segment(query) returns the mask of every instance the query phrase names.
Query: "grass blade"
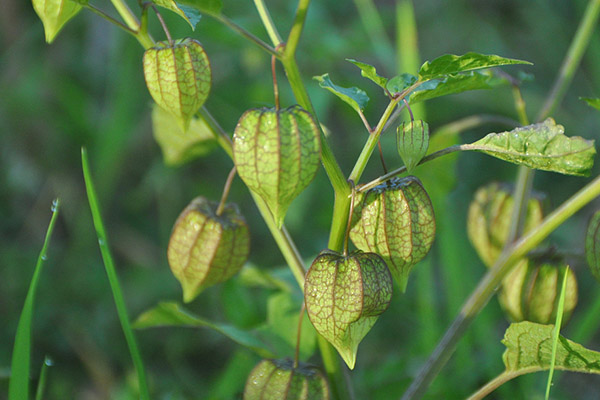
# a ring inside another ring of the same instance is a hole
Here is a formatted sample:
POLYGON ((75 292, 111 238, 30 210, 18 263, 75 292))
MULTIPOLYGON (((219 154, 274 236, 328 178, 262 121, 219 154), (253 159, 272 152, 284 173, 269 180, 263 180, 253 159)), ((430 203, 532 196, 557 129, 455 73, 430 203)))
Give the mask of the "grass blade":
POLYGON ((551 363, 548 378, 545 396, 545 400, 548 400, 549 398, 553 375, 555 367, 557 349, 564 308, 566 287, 569 268, 567 265, 563 278, 562 286, 558 304, 558 307, 553 335, 552 352, 551 363))
POLYGON ((8 400, 26 400, 29 396, 29 382, 30 366, 32 321, 35 296, 42 268, 44 263, 47 258, 47 251, 52 233, 59 213, 60 201, 57 199, 52 202, 52 216, 47 231, 43 246, 38 258, 37 262, 17 328, 11 366, 11 377, 9 383, 9 387, 8 400))
POLYGON ((113 296, 117 310, 118 315, 127 344, 137 373, 141 400, 149 400, 149 393, 146 378, 144 365, 133 333, 127 312, 123 295, 120 286, 109 247, 106 233, 102 219, 98 202, 91 174, 86 150, 82 147, 82 164, 85 183, 87 193, 93 220, 97 235, 100 249, 113 296))
POLYGON ((42 365, 40 376, 36 392, 35 400, 43 400, 43 394, 45 389, 48 369, 53 365, 53 361, 50 357, 46 356, 43 364, 42 365))

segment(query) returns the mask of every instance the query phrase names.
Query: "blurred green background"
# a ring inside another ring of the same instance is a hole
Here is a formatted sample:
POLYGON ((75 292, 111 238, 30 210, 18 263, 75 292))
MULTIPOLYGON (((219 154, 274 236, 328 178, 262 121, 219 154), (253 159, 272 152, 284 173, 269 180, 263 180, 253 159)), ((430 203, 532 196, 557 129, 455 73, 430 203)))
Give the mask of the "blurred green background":
MULTIPOLYGON (((0 23, 0 400, 7 392, 10 358, 17 322, 48 223, 52 199, 59 196, 63 205, 36 301, 32 364, 34 381, 46 354, 55 362, 49 373, 47 399, 77 399, 134 398, 135 378, 101 260, 84 189, 80 160, 80 146, 88 148, 110 239, 131 318, 165 299, 181 301, 180 286, 168 270, 166 248, 173 221, 192 198, 200 194, 217 200, 232 163, 220 150, 178 168, 165 166, 151 129, 151 101, 142 76, 142 49, 133 38, 85 10, 66 26, 52 45, 45 44, 42 25, 28 1, 3 0, 0 23)), ((514 181, 517 167, 477 154, 464 154, 457 158, 455 187, 436 205, 445 218, 438 226, 436 246, 424 263, 415 267, 406 295, 396 293, 392 304, 360 346, 356 370, 349 373, 358 399, 395 399, 401 395, 485 270, 466 238, 465 215, 474 190, 491 180, 514 181)), ((532 61, 535 65, 504 68, 509 73, 525 72, 535 77, 522 88, 532 121, 549 91, 587 2, 581 1, 455 0, 422 0, 414 3, 422 61, 447 53, 459 54, 474 51, 532 61)), ((331 130, 330 145, 347 175, 367 136, 357 114, 309 78, 328 72, 338 85, 363 87, 372 99, 364 112, 373 125, 387 103, 378 87, 361 77, 358 68, 343 60, 348 57, 376 65, 381 74, 389 77, 401 72, 397 66, 396 1, 390 0, 375 2, 389 43, 373 41, 357 7, 364 2, 312 1, 297 57, 303 77, 322 122, 331 130)), ((239 398, 247 374, 260 358, 210 330, 160 328, 136 332, 156 399, 239 398)), ((229 133, 241 114, 248 108, 273 104, 269 56, 210 18, 203 18, 194 32, 175 13, 162 12, 174 37, 192 36, 203 43, 213 65, 213 87, 206 106, 229 133)), ((426 395, 432 399, 461 399, 503 370, 500 341, 508 324, 494 298, 461 340, 457 353, 426 395)), ((228 321, 243 329, 263 324, 272 290, 249 287, 238 278, 206 291, 188 308, 213 321, 228 321)), ((333 195, 322 168, 314 183, 294 202, 285 222, 307 263, 326 246, 333 195)), ((553 115, 569 134, 598 140, 599 114, 577 98, 600 96, 600 37, 596 29, 581 66, 559 110, 553 115)), ((517 118, 509 87, 444 97, 425 104, 431 131, 464 116, 485 113, 517 118)), ((248 220, 252 235, 251 264, 265 270, 280 270, 285 263, 243 184, 237 178, 230 194, 248 220)), ((579 256, 570 260, 580 282, 579 304, 564 334, 593 349, 600 349, 599 319, 585 322, 598 298, 598 287, 579 256)), ((553 389, 553 399, 596 399, 600 390, 600 377, 558 373, 553 389)), ((555 207, 592 179, 537 172, 534 187, 546 192, 555 207)), ((552 242, 575 253, 582 253, 585 225, 598 200, 574 216, 551 236, 552 242)), ((489 398, 542 399, 547 375, 539 374, 512 381, 489 398)), ((269 41, 252 2, 225 1, 224 14, 265 40, 269 41)), ((282 35, 286 35, 294 15, 295 2, 269 0, 267 4, 282 35)), ((391 129, 383 138, 387 164, 393 168, 400 166, 391 129)), ((465 132, 461 141, 468 142, 506 126, 488 125, 465 132)), ((279 70, 283 106, 293 104, 292 95, 279 70)), ((382 172, 374 157, 362 180, 371 180, 382 172)), ((154 17, 151 26, 155 39, 164 39, 154 17)), ((443 182, 425 182, 431 186, 447 183, 453 174, 443 170, 443 182)), ((113 14, 109 1, 93 2, 113 14)))

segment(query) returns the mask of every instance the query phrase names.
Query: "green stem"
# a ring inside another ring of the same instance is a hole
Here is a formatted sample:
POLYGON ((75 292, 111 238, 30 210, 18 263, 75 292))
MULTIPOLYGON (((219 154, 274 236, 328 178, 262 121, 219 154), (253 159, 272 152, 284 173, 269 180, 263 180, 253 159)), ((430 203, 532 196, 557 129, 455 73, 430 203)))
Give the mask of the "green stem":
POLYGON ((376 147, 384 127, 397 105, 401 98, 396 99, 392 99, 389 103, 376 127, 370 135, 360 154, 348 179, 357 182, 358 182, 373 152, 376 147))
POLYGON ((254 0, 255 6, 259 14, 265 28, 275 48, 277 48, 282 42, 281 38, 278 32, 276 27, 273 22, 269 12, 264 3, 263 0, 254 0))
MULTIPOLYGON (((505 383, 511 380, 528 372, 520 372, 524 370, 513 372, 504 372, 502 373, 482 387, 470 396, 469 396, 467 400, 479 400, 483 399, 499 387, 505 383)), ((537 371, 531 371, 534 372, 539 372, 537 371)))
POLYGON ((555 83, 537 118, 538 121, 543 119, 552 114, 557 106, 563 98, 566 91, 572 80, 574 74, 588 45, 598 19, 600 12, 600 0, 591 0, 588 5, 584 13, 584 16, 579 26, 561 67, 558 78, 555 83))
POLYGON ((293 24, 288 37, 285 47, 285 57, 294 57, 299 41, 304 25, 309 4, 310 4, 310 0, 299 0, 297 9, 293 24))
POLYGON ((91 174, 86 149, 82 148, 81 153, 84 178, 91 212, 98 239, 100 249, 119 318, 126 341, 137 373, 141 400, 150 400, 144 366, 130 323, 123 294, 118 279, 109 246, 107 236, 101 215, 96 193, 91 174))
POLYGON ((120 28, 133 35, 136 36, 137 32, 133 30, 121 22, 110 16, 100 9, 89 3, 88 3, 83 6, 88 9, 94 13, 120 28))
POLYGON ((154 42, 147 31, 148 30, 142 29, 141 25, 124 0, 111 0, 113 5, 121 17, 132 32, 134 36, 142 46, 146 49, 150 48, 154 46, 154 42))
POLYGON ((271 46, 266 43, 262 40, 246 30, 222 14, 211 14, 211 16, 243 37, 252 42, 270 54, 279 57, 279 53, 271 46))
POLYGON ((37 387, 36 392, 35 400, 43 400, 45 396, 44 395, 45 390, 47 381, 47 376, 49 367, 53 365, 53 363, 50 357, 46 356, 43 362, 37 387))
POLYGON ((453 352, 459 339, 476 316, 489 300, 498 285, 510 270, 514 264, 539 244, 551 233, 571 216, 595 198, 600 195, 600 176, 591 182, 565 202, 547 217, 543 222, 513 244, 501 254, 491 270, 483 277, 469 298, 462 307, 461 311, 434 350, 422 370, 401 399, 417 399, 422 396, 431 382, 448 360, 453 352))

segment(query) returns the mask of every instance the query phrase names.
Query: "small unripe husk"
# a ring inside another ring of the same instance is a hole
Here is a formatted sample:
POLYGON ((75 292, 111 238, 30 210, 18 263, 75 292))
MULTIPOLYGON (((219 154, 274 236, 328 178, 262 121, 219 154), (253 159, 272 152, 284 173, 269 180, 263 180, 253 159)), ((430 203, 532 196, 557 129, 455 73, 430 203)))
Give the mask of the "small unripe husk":
POLYGON ((76 15, 80 11, 82 7, 78 2, 71 0, 33 0, 32 2, 35 11, 41 20, 44 26, 45 38, 47 43, 52 43, 55 38, 65 24, 76 15))
POLYGON ((251 191, 259 195, 267 204, 278 226, 281 227, 286 213, 291 203, 314 179, 320 164, 320 134, 315 122, 310 114, 297 105, 281 110, 263 108, 250 110, 244 113, 236 126, 233 141, 233 155, 238 174, 251 191))
POLYGON ((435 220, 433 207, 429 198, 419 179, 413 176, 409 176, 405 178, 395 178, 368 191, 356 201, 356 205, 351 225, 350 238, 358 249, 376 253, 383 258, 400 288, 404 293, 407 283, 409 274, 413 266, 424 258, 431 248, 435 234, 435 220))
POLYGON ((325 249, 315 259, 306 275, 305 284, 305 302, 308 315, 317 332, 335 347, 350 369, 354 368, 358 345, 374 324, 379 316, 388 308, 392 294, 392 278, 384 260, 376 254, 357 251, 345 256, 325 249))
POLYGON ((248 257, 250 240, 248 228, 244 219, 234 204, 226 204, 221 215, 217 215, 218 204, 199 196, 191 202, 180 215, 174 225, 167 251, 169 265, 174 275, 182 285, 184 302, 189 302, 199 295, 206 287, 228 280, 240 270, 248 257))
POLYGON ((328 384, 322 372, 317 368, 307 364, 301 363, 295 368, 291 360, 287 359, 285 360, 262 360, 251 372, 246 382, 243 399, 246 400, 326 400, 330 399, 328 384))
POLYGON ((204 103, 208 96, 211 85, 211 70, 209 60, 201 44, 195 39, 186 38, 178 40, 172 43, 166 42, 158 42, 155 47, 146 50, 143 58, 144 74, 148 90, 156 103, 175 117, 182 130, 187 131, 191 119, 204 103))
POLYGON ((408 174, 412 171, 426 154, 429 146, 429 125, 424 121, 418 120, 407 122, 403 122, 397 129, 397 145, 398 151, 406 167, 408 174))

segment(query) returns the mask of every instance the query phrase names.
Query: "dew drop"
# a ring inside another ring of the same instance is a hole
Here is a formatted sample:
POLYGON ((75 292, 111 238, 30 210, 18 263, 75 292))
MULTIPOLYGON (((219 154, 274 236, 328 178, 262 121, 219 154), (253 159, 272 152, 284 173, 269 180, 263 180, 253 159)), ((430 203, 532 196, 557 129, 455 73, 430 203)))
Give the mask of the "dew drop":
POLYGON ((45 261, 46 261, 48 257, 47 256, 46 254, 45 254, 41 256, 41 259, 45 261))
POLYGON ((100 246, 104 246, 105 244, 105 240, 101 238, 100 239, 99 237, 98 242, 100 246))
POLYGON ((54 365, 54 361, 49 357, 46 357, 44 363, 47 366, 52 366, 54 365))
POLYGON ((58 205, 58 199, 54 199, 52 202, 51 209, 52 212, 56 212, 58 205))

